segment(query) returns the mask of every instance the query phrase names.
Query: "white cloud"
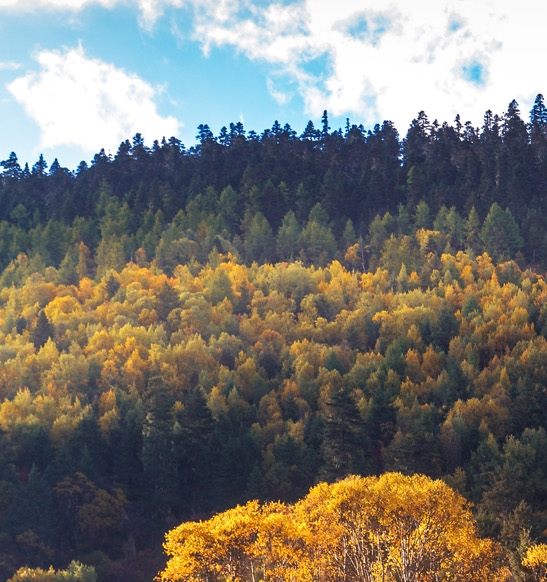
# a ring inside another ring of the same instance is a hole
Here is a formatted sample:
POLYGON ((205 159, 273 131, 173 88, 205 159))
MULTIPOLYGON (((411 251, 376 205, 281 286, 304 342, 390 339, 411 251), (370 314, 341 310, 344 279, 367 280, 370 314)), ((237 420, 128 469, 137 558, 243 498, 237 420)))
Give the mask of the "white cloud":
POLYGON ((144 28, 151 28, 162 15, 165 7, 169 6, 179 8, 184 5, 184 0, 137 0, 132 2, 131 0, 0 0, 0 9, 5 8, 15 11, 30 12, 35 12, 39 10, 52 10, 65 11, 76 13, 91 5, 99 5, 105 8, 110 9, 120 4, 135 5, 138 9, 141 16, 140 21, 144 28))
POLYGON ((287 92, 276 89, 275 83, 270 77, 266 81, 268 90, 270 94, 277 103, 282 106, 290 102, 291 96, 287 92))
MULTIPOLYGON (((528 105, 539 91, 547 91, 547 79, 541 63, 544 33, 542 29, 547 13, 547 5, 533 0, 522 0, 518 3, 502 3, 492 0, 455 0, 448 2, 425 0, 339 0, 330 3, 325 0, 268 1, 259 5, 252 2, 222 2, 223 10, 208 0, 193 0, 196 16, 194 38, 201 43, 206 54, 216 46, 231 45, 251 59, 259 59, 272 65, 277 75, 282 72, 297 84, 309 114, 317 118, 325 108, 335 115, 353 115, 368 124, 390 118, 403 133, 422 108, 433 119, 452 121, 456 113, 478 125, 486 109, 501 113, 514 97, 528 105), (327 65, 319 73, 313 63, 318 59, 327 65)), ((280 101, 280 92, 270 77, 268 86, 273 97, 280 101)))
POLYGON ((20 68, 20 64, 12 61, 0 61, 0 70, 16 70, 20 68))
POLYGON ((174 117, 160 117, 154 102, 157 91, 137 76, 124 71, 97 59, 87 58, 82 47, 63 52, 43 51, 36 57, 41 67, 40 73, 31 72, 15 80, 8 85, 8 89, 17 100, 23 104, 29 116, 35 120, 41 131, 41 148, 49 148, 64 145, 75 145, 92 154, 102 148, 115 150, 120 142, 139 132, 146 138, 153 139, 176 135, 181 124, 174 117))
POLYGON ((114 6, 119 0, 0 0, 0 8, 9 8, 13 10, 24 11, 35 11, 41 9, 48 9, 67 10, 75 12, 79 11, 87 5, 92 4, 98 4, 108 8, 114 6))
POLYGON ((346 115, 370 125, 385 118, 393 120, 402 133, 422 108, 431 119, 452 121, 456 113, 478 125, 486 108, 501 114, 513 97, 527 107, 538 92, 547 91, 547 76, 542 65, 544 23, 547 17, 547 3, 531 0, 509 3, 495 0, 343 0, 132 0, 0 0, 0 9, 53 9, 77 11, 93 4, 109 8, 122 4, 137 7, 142 27, 150 30, 167 9, 193 9, 193 39, 201 45, 206 55, 216 48, 230 46, 252 60, 258 60, 269 66, 267 85, 273 98, 283 106, 292 95, 281 89, 290 85, 303 97, 307 114, 317 118, 325 108, 335 115, 346 115))

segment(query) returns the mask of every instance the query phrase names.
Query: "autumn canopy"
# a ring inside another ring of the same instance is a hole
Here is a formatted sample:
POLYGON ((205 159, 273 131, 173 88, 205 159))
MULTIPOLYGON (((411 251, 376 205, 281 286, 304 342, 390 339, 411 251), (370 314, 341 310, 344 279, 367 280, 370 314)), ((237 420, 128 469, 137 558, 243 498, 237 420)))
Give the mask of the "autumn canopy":
POLYGON ((408 477, 398 473, 387 473, 379 477, 350 477, 333 484, 320 483, 306 497, 292 506, 278 503, 260 505, 254 501, 219 514, 204 522, 185 522, 166 535, 165 550, 171 557, 158 579, 162 582, 213 580, 236 582, 261 580, 296 581, 389 581, 419 582, 449 580, 466 582, 505 580, 505 570, 497 567, 497 549, 492 541, 479 539, 468 503, 443 482, 420 475, 408 477))

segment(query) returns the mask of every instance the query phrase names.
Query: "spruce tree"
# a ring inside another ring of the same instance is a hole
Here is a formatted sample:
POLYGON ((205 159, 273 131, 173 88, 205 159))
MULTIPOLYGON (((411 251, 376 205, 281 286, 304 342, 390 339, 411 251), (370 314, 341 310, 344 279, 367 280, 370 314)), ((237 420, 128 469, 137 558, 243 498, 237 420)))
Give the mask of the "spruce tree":
POLYGON ((54 334, 54 329, 52 325, 49 321, 46 315, 44 310, 42 309, 39 314, 34 328, 31 333, 31 340, 37 350, 43 346, 54 334))

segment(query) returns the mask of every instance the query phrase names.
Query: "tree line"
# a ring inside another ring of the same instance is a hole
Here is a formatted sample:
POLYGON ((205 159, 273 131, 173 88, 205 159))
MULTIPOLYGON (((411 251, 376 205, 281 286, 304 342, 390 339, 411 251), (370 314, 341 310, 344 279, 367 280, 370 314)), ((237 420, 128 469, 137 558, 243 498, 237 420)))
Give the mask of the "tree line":
MULTIPOLYGON (((412 122, 403 140, 389 120, 369 130, 348 122, 344 130, 331 130, 326 111, 318 130, 311 121, 301 135, 277 122, 259 135, 233 122, 216 137, 205 124, 198 127, 197 144, 187 149, 176 137, 146 146, 140 133, 121 143, 114 157, 99 151, 89 165, 83 161, 73 173, 54 160, 50 168, 42 155, 32 167, 21 167, 14 152, 0 164, 0 267, 5 268, 21 251, 30 256, 38 254, 47 266, 77 261, 78 245, 83 242, 99 268, 124 265, 142 247, 150 260, 158 258, 175 263, 197 254, 200 246, 202 263, 213 246, 222 247, 222 252, 236 252, 247 261, 270 261, 300 258, 311 263, 333 259, 350 219, 356 238, 366 237, 374 217, 412 211, 421 201, 427 205, 432 218, 453 209, 454 216, 467 219, 472 211, 481 224, 495 204, 512 215, 518 228, 513 237, 526 265, 546 266, 545 188, 547 184, 547 114, 542 95, 537 96, 527 123, 521 117, 518 105, 514 100, 502 116, 486 112, 482 126, 475 128, 457 117, 452 125, 429 120, 423 111, 412 122), (172 226, 184 231, 170 234, 184 240, 171 251, 164 231, 172 226), (323 220, 328 228, 318 229, 309 223, 323 220), (273 242, 282 229, 283 240, 273 242), (323 211, 310 215, 319 204, 323 211), (163 234, 163 247, 157 248, 163 234)), ((461 250, 461 236, 456 238, 456 250, 461 250)))

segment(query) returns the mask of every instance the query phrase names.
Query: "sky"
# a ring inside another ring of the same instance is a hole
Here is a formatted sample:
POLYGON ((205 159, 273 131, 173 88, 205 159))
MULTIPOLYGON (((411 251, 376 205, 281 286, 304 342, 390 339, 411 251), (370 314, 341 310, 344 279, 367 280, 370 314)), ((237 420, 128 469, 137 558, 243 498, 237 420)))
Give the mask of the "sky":
POLYGON ((114 156, 121 142, 140 132, 149 147, 156 140, 176 136, 188 148, 195 144, 198 124, 207 124, 216 136, 228 124, 242 122, 246 130, 260 133, 278 121, 301 134, 310 119, 319 128, 323 111, 327 109, 332 130, 345 127, 346 119, 370 129, 387 119, 393 122, 403 138, 412 120, 423 110, 431 121, 453 123, 456 115, 480 128, 486 110, 502 115, 514 98, 519 102, 522 117, 527 121, 536 95, 547 91, 547 69, 544 65, 544 25, 547 15, 547 3, 531 0, 252 0, 0 0, 0 162, 15 152, 22 166, 26 161, 31 168, 41 153, 49 165, 56 157, 62 166, 74 170, 82 160, 89 163, 101 149, 114 156))

